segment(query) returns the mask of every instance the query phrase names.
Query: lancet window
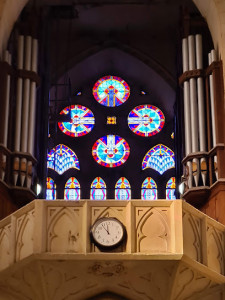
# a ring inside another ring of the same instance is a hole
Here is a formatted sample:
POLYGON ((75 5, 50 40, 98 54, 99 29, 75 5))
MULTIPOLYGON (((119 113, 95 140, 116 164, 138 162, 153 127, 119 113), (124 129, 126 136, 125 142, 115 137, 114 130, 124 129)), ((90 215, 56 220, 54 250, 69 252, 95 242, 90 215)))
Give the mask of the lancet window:
POLYGON ((55 200, 56 198, 56 184, 55 184, 53 179, 49 177, 47 177, 47 182, 46 195, 46 199, 49 200, 55 200))
POLYGON ((157 198, 157 185, 153 178, 149 177, 148 177, 143 181, 141 191, 141 199, 144 200, 156 200, 157 198))
POLYGON ((115 186, 115 199, 118 200, 130 200, 131 198, 131 187, 129 182, 125 177, 121 177, 117 182, 115 186))
POLYGON ((78 181, 75 177, 72 177, 68 179, 65 185, 64 195, 64 199, 67 200, 80 200, 80 185, 78 181))
POLYGON ((92 200, 106 200, 106 185, 104 181, 101 177, 98 177, 94 179, 91 185, 91 189, 90 198, 92 200))

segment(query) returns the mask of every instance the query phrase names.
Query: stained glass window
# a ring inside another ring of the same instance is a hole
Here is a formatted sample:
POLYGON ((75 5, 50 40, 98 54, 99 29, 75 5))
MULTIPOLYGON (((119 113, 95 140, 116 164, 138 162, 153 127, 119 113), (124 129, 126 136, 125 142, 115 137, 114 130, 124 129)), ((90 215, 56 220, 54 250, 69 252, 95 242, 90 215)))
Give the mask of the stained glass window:
POLYGON ((94 126, 95 122, 95 119, 93 114, 91 110, 81 105, 72 105, 63 109, 60 113, 60 115, 70 115, 71 118, 69 122, 58 122, 58 125, 61 131, 67 135, 71 136, 72 137, 79 137, 87 134, 91 131, 94 126))
POLYGON ((62 174, 67 170, 71 168, 80 169, 78 159, 75 153, 68 147, 62 144, 59 144, 51 150, 50 151, 47 158, 47 167, 52 169, 56 171, 57 173, 61 175, 62 174))
POLYGON ((129 113, 128 118, 128 125, 129 127, 135 134, 146 137, 152 136, 156 134, 161 131, 165 123, 165 118, 161 110, 155 106, 146 104, 147 105, 141 105, 136 107, 129 113))
POLYGON ((80 200, 80 185, 78 181, 75 177, 72 177, 68 179, 65 185, 64 194, 64 199, 67 200, 80 200))
POLYGON ((91 185, 91 191, 90 196, 91 200, 106 200, 106 185, 104 181, 101 177, 96 177, 93 181, 91 185))
POLYGON ((93 88, 93 95, 96 100, 101 104, 108 107, 113 107, 118 106, 124 103, 129 97, 130 93, 130 89, 128 85, 124 80, 119 77, 115 76, 109 76, 111 75, 100 78, 97 82, 96 82, 93 88))
POLYGON ((55 184, 53 179, 49 177, 47 177, 46 184, 47 185, 46 192, 46 200, 55 200, 56 198, 56 184, 55 184))
POLYGON ((130 200, 131 198, 131 189, 129 181, 124 177, 121 177, 117 182, 115 186, 115 199, 118 200, 130 200))
POLYGON ((166 199, 172 200, 176 200, 175 192, 176 186, 175 177, 171 177, 168 181, 166 185, 166 199))
POLYGON ((142 184, 141 195, 142 200, 156 200, 157 198, 157 187, 156 183, 151 177, 147 177, 143 182, 142 184))
POLYGON ((161 174, 161 175, 166 171, 171 168, 174 168, 175 166, 174 152, 169 148, 164 145, 160 144, 158 144, 148 151, 143 160, 142 165, 142 169, 151 168, 155 170, 161 174))
POLYGON ((93 157, 96 161, 96 162, 105 167, 116 167, 122 165, 128 158, 130 153, 130 149, 128 143, 122 138, 116 135, 106 135, 108 136, 104 136, 96 141, 92 148, 92 153, 93 157))

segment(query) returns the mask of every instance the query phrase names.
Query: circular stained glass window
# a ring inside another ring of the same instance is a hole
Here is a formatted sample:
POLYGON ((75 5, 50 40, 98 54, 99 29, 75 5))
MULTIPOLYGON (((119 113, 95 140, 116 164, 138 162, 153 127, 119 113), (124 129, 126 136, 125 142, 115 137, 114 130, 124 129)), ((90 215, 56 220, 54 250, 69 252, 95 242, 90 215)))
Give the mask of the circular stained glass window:
POLYGON ((119 77, 115 76, 109 76, 111 75, 100 78, 97 82, 96 82, 93 88, 93 95, 96 100, 101 104, 108 107, 113 107, 118 106, 122 104, 128 99, 130 94, 130 90, 129 86, 124 80, 119 77))
POLYGON ((165 119, 164 115, 160 109, 152 105, 151 105, 145 104, 147 105, 141 105, 136 107, 129 113, 128 118, 128 125, 129 127, 135 134, 146 137, 152 136, 156 134, 161 131, 165 123, 165 119))
POLYGON ((92 148, 92 154, 97 163, 98 163, 103 166, 108 167, 116 167, 122 165, 128 158, 130 153, 130 149, 128 143, 122 138, 116 135, 106 135, 108 136, 104 136, 96 141, 92 148))
POLYGON ((60 115, 67 115, 71 118, 70 121, 62 122, 58 122, 58 125, 61 131, 67 135, 71 136, 72 137, 79 137, 88 134, 93 128, 95 123, 95 119, 93 114, 91 110, 81 105, 72 105, 63 109, 60 113, 60 115))

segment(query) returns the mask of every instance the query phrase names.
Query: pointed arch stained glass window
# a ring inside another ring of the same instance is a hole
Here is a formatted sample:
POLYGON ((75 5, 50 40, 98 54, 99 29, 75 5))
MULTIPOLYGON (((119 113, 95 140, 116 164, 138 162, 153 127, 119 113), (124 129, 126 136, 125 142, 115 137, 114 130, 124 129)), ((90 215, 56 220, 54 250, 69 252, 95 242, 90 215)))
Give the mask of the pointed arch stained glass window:
POLYGON ((166 199, 171 200, 176 200, 175 192, 176 186, 175 177, 171 177, 168 181, 166 185, 166 199))
POLYGON ((68 179, 65 185, 64 194, 64 199, 67 200, 80 200, 80 185, 78 181, 75 177, 72 177, 68 179))
POLYGON ((91 185, 91 189, 90 198, 92 200, 106 200, 106 185, 104 181, 101 177, 96 177, 93 181, 91 185))
POLYGON ((121 177, 117 182, 115 186, 115 199, 118 200, 130 200, 131 198, 131 187, 129 182, 125 177, 121 177))
POLYGON ((97 163, 105 167, 111 167, 111 168, 119 166, 123 164, 128 158, 130 153, 130 149, 128 143, 122 138, 116 135, 106 135, 108 136, 104 136, 96 141, 92 148, 92 153, 93 157, 97 163))
POLYGON ((155 170, 161 174, 161 175, 166 171, 171 168, 174 168, 175 166, 174 152, 169 148, 162 144, 158 144, 148 151, 143 160, 142 165, 142 169, 151 168, 155 170))
POLYGON ((71 168, 80 169, 78 159, 75 153, 68 147, 63 144, 59 144, 51 150, 50 151, 47 158, 47 167, 52 169, 56 171, 57 173, 61 175, 62 174, 66 171, 71 168))
POLYGON ((93 114, 91 110, 81 105, 72 105, 63 109, 60 113, 60 115, 67 115, 72 118, 67 122, 58 122, 58 125, 61 131, 65 134, 72 137, 79 137, 88 134, 93 128, 95 123, 95 119, 93 114))
POLYGON ((113 76, 109 75, 99 79, 95 84, 93 88, 93 95, 96 100, 102 105, 109 107, 113 107, 118 106, 124 103, 129 98, 130 92, 130 88, 129 86, 124 80, 117 76, 113 76))
POLYGON ((147 104, 145 105, 141 105, 136 107, 129 113, 128 118, 128 125, 129 127, 135 134, 146 137, 152 136, 160 132, 162 129, 165 123, 165 119, 164 115, 160 109, 152 105, 147 104))
POLYGON ((56 198, 56 184, 55 184, 53 179, 49 177, 47 177, 46 184, 47 185, 46 192, 46 200, 55 200, 56 198))
POLYGON ((156 200, 157 198, 157 186, 155 180, 150 177, 148 177, 143 181, 141 191, 141 196, 142 200, 156 200))

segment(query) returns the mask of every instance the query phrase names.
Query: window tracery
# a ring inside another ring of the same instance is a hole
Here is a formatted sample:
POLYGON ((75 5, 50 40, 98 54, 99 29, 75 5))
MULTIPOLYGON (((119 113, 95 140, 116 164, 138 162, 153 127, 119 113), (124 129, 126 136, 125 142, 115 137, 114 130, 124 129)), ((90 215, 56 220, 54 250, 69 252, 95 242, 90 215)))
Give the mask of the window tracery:
POLYGON ((169 169, 175 167, 175 164, 174 153, 171 149, 166 146, 162 144, 158 144, 149 150, 146 154, 143 160, 142 167, 143 171, 147 168, 151 168, 155 170, 161 174, 161 175, 169 169))
POLYGON ((130 200, 131 198, 131 187, 129 182, 125 177, 121 177, 116 183, 115 188, 115 199, 118 200, 130 200))
POLYGON ((46 195, 46 199, 49 200, 55 200, 56 198, 56 184, 55 184, 53 179, 49 177, 47 177, 47 181, 46 186, 47 184, 46 195))
POLYGON ((148 177, 143 181, 141 191, 141 199, 144 200, 156 200, 157 198, 157 185, 153 178, 149 177, 148 177))
POLYGON ((73 150, 63 144, 60 144, 55 147, 48 153, 47 160, 47 167, 54 170, 59 174, 61 175, 62 174, 66 171, 71 168, 80 169, 79 162, 79 161, 76 155, 73 150))
POLYGON ((91 189, 90 198, 92 200, 106 200, 106 185, 104 181, 101 177, 98 177, 94 179, 91 185, 91 189))
POLYGON ((65 185, 64 194, 64 199, 67 200, 80 200, 80 185, 78 181, 75 177, 72 177, 68 179, 65 185))

